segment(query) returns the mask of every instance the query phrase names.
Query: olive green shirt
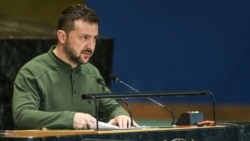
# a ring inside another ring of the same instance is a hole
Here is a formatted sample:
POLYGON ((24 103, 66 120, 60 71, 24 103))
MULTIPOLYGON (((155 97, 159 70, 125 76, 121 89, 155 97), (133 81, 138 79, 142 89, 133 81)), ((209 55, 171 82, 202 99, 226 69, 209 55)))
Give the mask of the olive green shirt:
MULTIPOLYGON (((74 69, 68 64, 57 58, 53 52, 54 46, 52 46, 48 53, 43 54, 33 59, 23 66, 18 73, 14 84, 14 88, 12 105, 14 125, 16 129, 39 129, 43 128, 58 129, 73 129, 73 119, 75 112, 79 112, 88 113, 95 117, 96 116, 95 109, 95 102, 92 100, 82 100, 82 94, 103 93, 107 93, 103 87, 103 86, 97 83, 97 79, 102 77, 96 67, 89 63, 80 65, 74 69)), ((100 100, 96 100, 96 103, 99 108, 98 115, 99 113, 99 119, 105 122, 119 115, 129 115, 114 99, 102 99, 100 100)))

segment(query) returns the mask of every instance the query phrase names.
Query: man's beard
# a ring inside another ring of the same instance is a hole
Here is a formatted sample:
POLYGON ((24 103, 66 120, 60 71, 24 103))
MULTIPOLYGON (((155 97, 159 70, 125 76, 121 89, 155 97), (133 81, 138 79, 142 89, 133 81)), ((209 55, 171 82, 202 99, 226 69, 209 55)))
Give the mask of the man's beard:
POLYGON ((70 47, 70 43, 67 41, 64 48, 64 51, 67 56, 69 60, 77 64, 81 64, 82 62, 80 58, 81 57, 76 56, 73 51, 72 51, 70 47))

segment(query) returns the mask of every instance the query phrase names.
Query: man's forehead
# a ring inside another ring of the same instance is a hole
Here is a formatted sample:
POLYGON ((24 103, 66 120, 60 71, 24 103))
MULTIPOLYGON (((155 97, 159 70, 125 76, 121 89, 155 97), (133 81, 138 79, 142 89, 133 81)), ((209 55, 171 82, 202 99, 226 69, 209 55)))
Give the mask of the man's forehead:
POLYGON ((92 23, 82 20, 78 20, 74 22, 75 24, 74 23, 74 27, 73 31, 79 32, 83 34, 86 34, 92 36, 98 36, 98 24, 96 23, 92 23))

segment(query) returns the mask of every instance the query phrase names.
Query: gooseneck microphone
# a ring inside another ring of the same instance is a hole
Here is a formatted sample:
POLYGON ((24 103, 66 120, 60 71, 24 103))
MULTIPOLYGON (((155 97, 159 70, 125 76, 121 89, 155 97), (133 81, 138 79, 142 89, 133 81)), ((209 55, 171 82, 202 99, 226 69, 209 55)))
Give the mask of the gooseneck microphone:
POLYGON ((103 79, 102 78, 98 78, 97 81, 97 83, 102 85, 105 89, 107 89, 112 93, 114 93, 114 91, 108 87, 106 85, 103 79))
MULTIPOLYGON (((175 126, 175 117, 171 109, 163 105, 150 97, 147 97, 147 99, 161 107, 166 110, 170 113, 172 118, 172 122, 171 125, 174 126, 175 126)), ((116 76, 113 74, 111 75, 110 76, 111 80, 117 83, 120 83, 124 85, 137 93, 140 93, 140 91, 139 91, 133 87, 129 85, 121 80, 116 76)))
MULTIPOLYGON (((131 122, 131 126, 134 126, 132 112, 131 113, 131 108, 128 102, 123 98, 120 99, 127 105, 129 114, 130 116, 131 122)), ((97 83, 101 85, 106 89, 108 89, 111 93, 115 93, 112 89, 107 86, 102 78, 98 78, 97 81, 97 83)))

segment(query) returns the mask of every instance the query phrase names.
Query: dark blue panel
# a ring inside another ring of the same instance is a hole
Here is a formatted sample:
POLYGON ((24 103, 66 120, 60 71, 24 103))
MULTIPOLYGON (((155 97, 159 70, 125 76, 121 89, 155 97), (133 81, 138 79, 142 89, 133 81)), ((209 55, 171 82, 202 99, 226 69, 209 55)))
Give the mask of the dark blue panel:
MULTIPOLYGON (((250 103, 250 91, 249 93, 250 80, 250 1, 246 0, 235 1, 233 0, 211 0, 207 1, 189 0, 136 0, 116 1, 112 0, 98 1, 94 1, 88 0, 87 4, 98 12, 101 18, 100 29, 100 34, 114 38, 115 42, 113 72, 119 76, 125 81, 141 91, 184 90, 203 89, 212 91, 216 97, 217 103, 250 103)), ((112 87, 117 91, 130 91, 119 84, 113 84, 112 87)))

